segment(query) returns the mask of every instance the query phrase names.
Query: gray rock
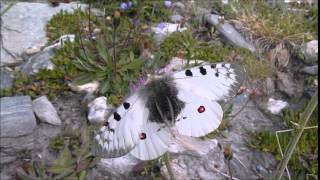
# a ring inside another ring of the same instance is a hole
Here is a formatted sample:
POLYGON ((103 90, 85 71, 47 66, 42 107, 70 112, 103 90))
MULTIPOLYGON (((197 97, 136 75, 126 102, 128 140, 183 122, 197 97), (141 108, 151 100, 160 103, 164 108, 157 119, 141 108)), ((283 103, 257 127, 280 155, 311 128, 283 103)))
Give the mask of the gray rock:
MULTIPOLYGON (((44 3, 18 2, 12 7, 1 17, 2 19, 1 34, 3 39, 3 43, 1 46, 1 51, 0 66, 16 65, 21 63, 23 60, 17 57, 25 50, 31 47, 42 47, 47 43, 47 39, 45 29, 46 24, 51 18, 54 15, 62 10, 67 10, 65 11, 71 12, 78 7, 84 8, 87 5, 80 4, 75 2, 73 3, 62 3, 57 7, 52 7, 48 4, 44 3), (11 53, 14 57, 9 54, 11 53), (9 53, 6 51, 8 49, 9 53)), ((1 10, 6 8, 8 4, 4 4, 1 9, 1 10)))
POLYGON ((278 89, 282 92, 291 97, 300 97, 303 91, 303 85, 294 79, 293 75, 289 73, 286 73, 278 71, 277 74, 277 78, 278 78, 276 82, 278 89))
POLYGON ((27 60, 21 67, 20 71, 24 73, 29 75, 36 74, 38 73, 40 69, 42 69, 53 70, 55 66, 51 61, 50 59, 54 54, 54 52, 51 48, 50 50, 42 51, 34 55, 27 60))
POLYGON ((31 134, 10 138, 12 137, 1 137, 0 139, 0 143, 1 151, 0 149, 1 160, 1 164, 7 164, 18 159, 22 156, 28 152, 29 153, 35 146, 35 137, 32 132, 31 134))
POLYGON ((105 175, 110 176, 113 180, 113 178, 117 179, 121 178, 122 179, 127 179, 131 176, 135 166, 142 163, 142 161, 138 159, 137 159, 130 154, 128 154, 126 155, 121 157, 115 158, 105 159, 101 159, 101 160, 97 165, 98 170, 102 172, 104 172, 105 175))
MULTIPOLYGON (((220 169, 224 168, 223 155, 221 149, 219 148, 216 140, 202 140, 194 138, 188 137, 182 137, 182 141, 180 140, 176 141, 171 144, 169 149, 170 155, 170 163, 175 179, 198 179, 196 178, 205 179, 223 179, 224 176, 217 172, 215 166, 219 166, 219 170, 220 169)), ((161 168, 161 173, 166 179, 170 179, 167 168, 164 164, 161 168)))
POLYGON ((173 14, 170 18, 170 20, 174 23, 178 23, 182 21, 183 17, 181 15, 177 14, 173 14))
POLYGON ((0 173, 0 179, 3 180, 12 180, 13 177, 10 176, 6 174, 2 173, 0 173))
POLYGON ((61 119, 60 119, 56 110, 46 96, 42 96, 32 101, 33 109, 37 117, 43 122, 45 122, 54 125, 61 125, 61 119))
POLYGON ((6 70, 1 68, 0 73, 0 90, 7 89, 11 89, 13 84, 13 77, 12 73, 6 70))
POLYGON ((318 40, 313 40, 311 41, 310 41, 302 45, 300 50, 301 50, 302 55, 304 56, 303 61, 308 64, 313 64, 317 62, 318 60, 318 40))
POLYGON ((312 75, 317 75, 318 73, 318 65, 313 65, 315 66, 306 66, 301 69, 302 72, 312 75))
POLYGON ((236 46, 244 48, 250 50, 251 52, 255 52, 256 50, 256 49, 253 45, 246 41, 242 35, 237 31, 235 29, 232 25, 227 22, 221 23, 219 21, 219 17, 218 15, 210 14, 205 14, 205 20, 212 25, 216 27, 219 32, 220 33, 232 44, 236 46))
MULTIPOLYGON (((6 164, 14 161, 18 158, 14 155, 10 155, 3 152, 0 152, 0 157, 1 159, 0 164, 6 164)), ((3 179, 1 178, 0 178, 1 180, 3 179)))
POLYGON ((6 97, 0 98, 1 111, 0 112, 1 135, 0 137, 15 137, 23 135, 29 134, 33 131, 37 124, 36 125, 36 120, 34 114, 33 114, 31 98, 28 96, 17 96, 13 97, 6 97))
POLYGON ((17 153, 23 150, 32 150, 34 147, 35 140, 34 138, 34 134, 30 134, 18 137, 10 138, 1 138, 1 140, 0 144, 2 149, 1 150, 1 151, 6 153, 8 157, 9 156, 15 156, 19 155, 17 153))
MULTIPOLYGON (((48 162, 52 162, 56 157, 51 154, 48 149, 48 146, 52 138, 58 135, 61 131, 59 127, 46 124, 41 124, 34 129, 32 133, 27 135, 11 138, 0 138, 0 144, 1 150, 0 148, 1 162, 3 164, 7 164, 17 159, 20 159, 26 156, 28 157, 33 156, 41 156, 42 160, 48 162)), ((7 171, 12 171, 11 169, 7 171)))

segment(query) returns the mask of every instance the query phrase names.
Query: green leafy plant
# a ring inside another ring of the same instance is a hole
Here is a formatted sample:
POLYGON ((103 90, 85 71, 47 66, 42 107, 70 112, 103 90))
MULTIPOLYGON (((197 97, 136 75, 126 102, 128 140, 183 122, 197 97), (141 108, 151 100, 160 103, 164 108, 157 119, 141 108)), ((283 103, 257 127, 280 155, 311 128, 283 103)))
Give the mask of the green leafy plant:
MULTIPOLYGON (((307 174, 317 174, 318 172, 317 154, 318 148, 318 144, 313 142, 317 142, 318 138, 317 133, 317 129, 306 129, 303 133, 297 146, 292 157, 289 162, 289 167, 295 171, 291 171, 293 177, 298 177, 305 178, 307 174)), ((263 131, 261 132, 256 132, 251 134, 251 140, 248 141, 248 146, 262 151, 267 152, 274 154, 276 159, 279 160, 282 158, 280 152, 278 148, 277 143, 275 132, 267 131, 263 131)), ((301 114, 302 110, 299 111, 285 110, 283 112, 283 119, 288 129, 296 129, 295 123, 298 123, 300 112, 301 114)), ((290 140, 296 132, 292 131, 290 132, 278 134, 281 147, 283 151, 287 147, 290 140)), ((318 126, 318 110, 316 109, 312 114, 308 126, 318 126)))
POLYGON ((75 59, 73 63, 81 72, 74 82, 77 84, 83 84, 97 79, 101 84, 100 87, 100 93, 108 96, 110 103, 115 104, 121 102, 123 96, 128 93, 129 87, 129 80, 133 80, 137 79, 143 70, 144 65, 144 61, 139 58, 141 51, 140 46, 141 48, 143 42, 137 40, 141 35, 137 34, 138 29, 133 26, 127 18, 119 18, 119 27, 114 26, 115 19, 106 22, 105 26, 101 27, 103 32, 102 35, 97 37, 97 40, 84 42, 80 40, 75 43, 80 44, 79 50, 76 54, 75 59))
POLYGON ((18 169, 18 177, 25 179, 81 179, 81 180, 85 178, 88 169, 93 167, 95 164, 97 159, 91 155, 92 140, 91 142, 93 129, 91 126, 84 125, 81 130, 75 131, 74 133, 66 132, 58 136, 52 140, 49 146, 50 149, 58 153, 58 157, 53 162, 47 163, 49 162, 44 163, 43 161, 39 160, 33 160, 29 162, 28 168, 18 169))

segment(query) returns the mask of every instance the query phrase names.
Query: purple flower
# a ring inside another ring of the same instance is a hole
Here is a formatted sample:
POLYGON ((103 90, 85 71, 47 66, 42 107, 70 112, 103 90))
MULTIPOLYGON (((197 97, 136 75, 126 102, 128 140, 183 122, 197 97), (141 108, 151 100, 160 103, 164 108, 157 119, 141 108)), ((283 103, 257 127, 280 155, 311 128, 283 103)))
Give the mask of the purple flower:
POLYGON ((138 26, 140 23, 140 21, 138 17, 134 17, 132 20, 132 23, 135 25, 133 26, 138 26))
POLYGON ((157 27, 158 28, 162 30, 166 27, 166 24, 162 22, 158 24, 157 27))
POLYGON ((164 6, 168 8, 170 8, 172 4, 172 2, 168 0, 165 0, 164 2, 164 6))
POLYGON ((127 10, 129 8, 127 3, 124 3, 124 2, 120 4, 120 9, 123 10, 127 10))
POLYGON ((131 93, 135 92, 136 90, 140 88, 140 87, 146 83, 146 78, 144 77, 140 77, 136 83, 132 82, 134 81, 129 81, 129 88, 131 93))
POLYGON ((133 4, 130 0, 127 4, 128 8, 131 8, 133 4))

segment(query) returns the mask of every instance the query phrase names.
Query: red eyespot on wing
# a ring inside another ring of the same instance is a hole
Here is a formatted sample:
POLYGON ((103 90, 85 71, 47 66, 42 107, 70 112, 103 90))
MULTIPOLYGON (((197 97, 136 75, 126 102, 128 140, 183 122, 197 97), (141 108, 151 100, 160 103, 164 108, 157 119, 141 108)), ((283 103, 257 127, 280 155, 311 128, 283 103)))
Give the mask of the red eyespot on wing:
POLYGON ((203 106, 199 106, 198 111, 200 113, 206 112, 205 111, 205 107, 203 106))
POLYGON ((143 133, 143 132, 139 134, 139 138, 142 140, 146 139, 146 133, 143 133))

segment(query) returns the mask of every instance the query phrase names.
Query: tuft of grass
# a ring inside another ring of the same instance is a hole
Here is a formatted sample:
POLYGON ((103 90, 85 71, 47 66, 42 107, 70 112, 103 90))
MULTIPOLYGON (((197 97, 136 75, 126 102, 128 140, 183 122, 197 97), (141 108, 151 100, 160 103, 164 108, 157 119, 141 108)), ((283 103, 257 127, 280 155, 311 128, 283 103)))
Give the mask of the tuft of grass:
POLYGON ((271 63, 265 59, 261 58, 262 59, 258 59, 256 55, 252 53, 248 50, 240 48, 237 49, 232 52, 239 55, 241 61, 244 65, 248 79, 250 80, 255 79, 261 79, 263 78, 272 76, 273 72, 273 69, 271 63))
POLYGON ((159 180, 163 178, 161 175, 160 170, 162 162, 164 157, 161 157, 154 160, 148 161, 144 164, 143 169, 140 173, 141 176, 156 180, 159 179, 159 180))
MULTIPOLYGON (((304 131, 296 148, 289 162, 289 168, 294 171, 291 171, 292 177, 306 178, 307 174, 311 174, 318 175, 318 164, 317 160, 318 144, 314 142, 318 142, 318 135, 317 128, 314 129, 309 129, 304 131)), ((274 154, 277 161, 282 159, 277 143, 275 132, 265 131, 260 132, 256 132, 251 134, 251 140, 247 142, 249 147, 274 154)), ((299 111, 285 110, 283 112, 283 119, 288 129, 296 129, 295 125, 289 121, 298 123, 300 112, 301 114, 302 110, 299 111)), ((295 134, 295 130, 290 132, 278 134, 282 150, 284 151, 288 144, 290 140, 295 134)), ((318 126, 318 110, 316 109, 312 114, 308 126, 318 126)))
POLYGON ((308 13, 313 17, 308 19, 305 17, 309 14, 305 12, 292 12, 288 10, 284 7, 278 7, 272 8, 267 6, 266 2, 258 1, 246 3, 245 2, 239 3, 232 3, 233 9, 237 15, 233 17, 238 21, 241 22, 242 26, 241 30, 246 34, 260 46, 266 50, 269 50, 275 47, 279 44, 285 42, 292 45, 299 45, 306 41, 313 39, 317 36, 317 32, 315 24, 317 24, 317 17, 314 16, 314 13, 308 13))

